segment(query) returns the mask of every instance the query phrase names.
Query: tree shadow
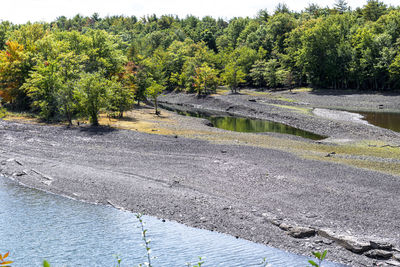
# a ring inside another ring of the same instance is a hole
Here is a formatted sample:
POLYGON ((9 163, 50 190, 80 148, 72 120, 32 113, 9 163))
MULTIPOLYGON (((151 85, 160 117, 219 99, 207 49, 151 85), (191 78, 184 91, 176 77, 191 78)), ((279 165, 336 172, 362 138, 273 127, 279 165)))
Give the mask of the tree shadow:
POLYGON ((98 125, 100 126, 87 125, 89 126, 81 126, 77 129, 81 132, 86 133, 90 135, 103 135, 112 133, 118 131, 118 129, 108 126, 98 125))

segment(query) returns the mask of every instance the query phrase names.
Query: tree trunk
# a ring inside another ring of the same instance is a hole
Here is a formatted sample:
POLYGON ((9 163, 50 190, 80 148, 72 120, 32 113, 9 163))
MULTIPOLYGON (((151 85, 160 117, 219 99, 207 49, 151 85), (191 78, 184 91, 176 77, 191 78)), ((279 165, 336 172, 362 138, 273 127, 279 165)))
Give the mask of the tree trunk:
POLYGON ((155 114, 158 115, 160 114, 158 110, 158 103, 157 98, 158 97, 154 98, 155 110, 155 114))

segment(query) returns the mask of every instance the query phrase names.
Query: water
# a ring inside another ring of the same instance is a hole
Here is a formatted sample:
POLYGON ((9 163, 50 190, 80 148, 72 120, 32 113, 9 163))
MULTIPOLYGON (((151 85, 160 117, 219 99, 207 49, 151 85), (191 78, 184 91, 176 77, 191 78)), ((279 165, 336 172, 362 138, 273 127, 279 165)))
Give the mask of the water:
MULTIPOLYGON (((0 176, 0 254, 10 251, 9 259, 14 261, 13 267, 24 266, 41 266, 43 259, 48 259, 52 267, 63 266, 115 266, 115 260, 112 254, 119 254, 122 259, 122 266, 135 266, 146 261, 144 247, 142 247, 141 232, 138 226, 138 222, 134 214, 117 210, 107 206, 88 204, 21 186, 12 181, 0 176)), ((204 266, 258 266, 264 256, 274 266, 306 266, 308 258, 285 252, 280 250, 222 234, 188 227, 174 222, 164 222, 152 217, 144 216, 149 237, 151 241, 152 255, 159 257, 153 261, 153 266, 185 266, 186 262, 196 263, 199 255, 203 257, 205 262, 204 266)), ((323 266, 342 266, 337 264, 328 263, 323 266)))
POLYGON ((370 123, 377 126, 388 129, 398 132, 400 132, 400 113, 396 113, 376 112, 360 112, 358 113, 365 117, 363 118, 370 123))
POLYGON ((174 111, 181 115, 203 118, 209 120, 212 124, 215 127, 230 131, 243 132, 259 133, 264 132, 271 132, 287 134, 295 135, 314 140, 322 140, 326 137, 280 123, 264 120, 244 118, 245 117, 219 116, 212 116, 205 113, 197 112, 180 111, 180 110, 173 109, 163 106, 165 108, 169 110, 174 111))

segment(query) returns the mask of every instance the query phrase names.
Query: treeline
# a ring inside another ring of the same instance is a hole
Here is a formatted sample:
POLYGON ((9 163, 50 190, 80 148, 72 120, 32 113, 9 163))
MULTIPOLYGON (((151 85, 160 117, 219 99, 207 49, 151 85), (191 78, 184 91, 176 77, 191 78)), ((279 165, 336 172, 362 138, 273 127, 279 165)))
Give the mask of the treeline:
POLYGON ((72 18, 60 17, 54 22, 17 25, 4 21, 0 24, 0 43, 4 45, 0 53, 0 98, 11 107, 36 111, 45 120, 64 119, 70 122, 77 116, 89 117, 96 125, 98 113, 104 109, 113 116, 120 116, 131 107, 135 100, 142 101, 149 97, 156 101, 158 95, 164 90, 173 90, 206 94, 215 91, 218 85, 225 85, 235 91, 242 86, 265 88, 308 86, 337 89, 386 90, 398 89, 400 82, 400 8, 387 6, 378 0, 370 0, 361 8, 352 11, 343 0, 338 0, 333 8, 323 8, 313 3, 301 12, 292 12, 285 4, 279 4, 273 14, 261 9, 255 18, 233 18, 229 22, 211 17, 198 18, 190 15, 183 19, 170 15, 158 17, 154 15, 141 18, 116 16, 102 18, 97 14, 87 17, 77 15, 72 18))

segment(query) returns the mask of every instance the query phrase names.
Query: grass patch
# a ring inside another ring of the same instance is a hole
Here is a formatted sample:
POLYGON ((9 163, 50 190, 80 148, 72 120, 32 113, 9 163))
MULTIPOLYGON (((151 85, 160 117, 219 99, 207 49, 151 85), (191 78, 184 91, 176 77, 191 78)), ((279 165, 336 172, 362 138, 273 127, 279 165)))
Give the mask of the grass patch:
POLYGON ((271 104, 267 104, 269 105, 281 108, 283 108, 295 111, 296 112, 302 113, 308 115, 312 115, 312 110, 311 108, 307 108, 292 106, 287 105, 271 104))
POLYGON ((312 88, 308 87, 302 87, 298 88, 292 89, 292 92, 296 93, 301 92, 312 92, 313 90, 312 88))
POLYGON ((258 91, 246 89, 239 91, 243 94, 244 94, 252 96, 267 96, 271 95, 271 92, 258 91))
POLYGON ((296 101, 292 99, 279 96, 278 97, 274 97, 275 100, 284 101, 282 102, 296 103, 296 101))
POLYGON ((8 114, 7 110, 4 108, 0 107, 0 119, 5 118, 8 114))

